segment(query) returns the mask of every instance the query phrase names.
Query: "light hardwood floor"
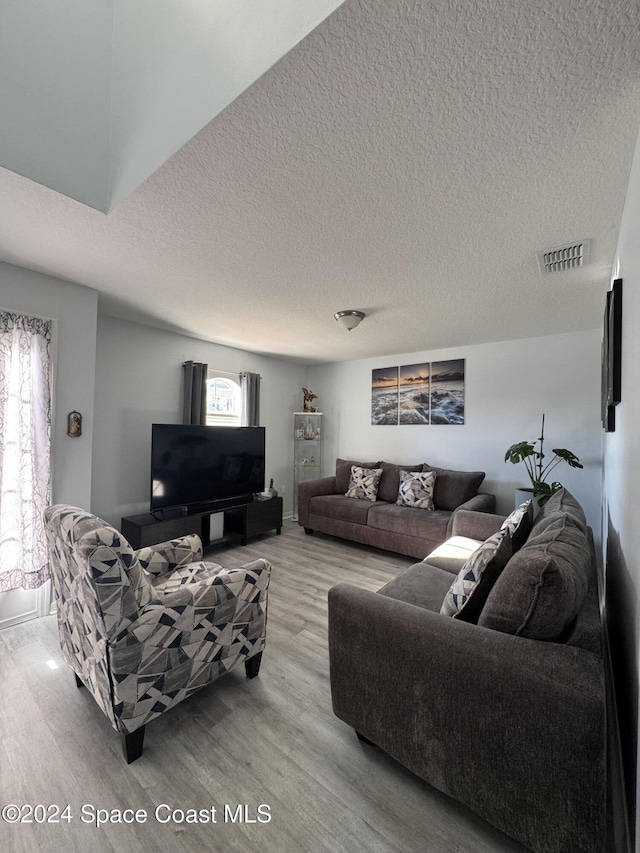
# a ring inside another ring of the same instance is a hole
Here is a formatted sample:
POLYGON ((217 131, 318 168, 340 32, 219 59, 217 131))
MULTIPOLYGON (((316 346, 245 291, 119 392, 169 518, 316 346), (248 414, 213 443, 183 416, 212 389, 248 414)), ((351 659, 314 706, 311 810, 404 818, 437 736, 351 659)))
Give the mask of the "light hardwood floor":
POLYGON ((8 825, 0 821, 0 850, 15 853, 42 851, 92 853, 144 853, 148 851, 237 853, 525 853, 523 848, 405 770, 378 749, 360 743, 353 731, 332 714, 328 674, 326 591, 341 580, 376 590, 414 560, 318 535, 308 538, 296 524, 287 520, 281 536, 265 535, 246 546, 214 549, 206 557, 231 568, 261 556, 273 563, 266 646, 259 678, 246 680, 243 666, 148 725, 142 758, 128 767, 121 756, 120 740, 86 689, 78 690, 59 650, 54 616, 0 631, 0 804, 70 806, 71 821, 8 825), (216 823, 159 823, 153 812, 160 803, 181 810, 217 808, 216 823), (87 820, 99 809, 146 809, 147 823, 125 825, 109 822, 98 828, 81 820, 83 804, 87 820), (255 820, 260 803, 270 806, 270 823, 225 823, 224 805, 248 805, 247 816, 255 820))

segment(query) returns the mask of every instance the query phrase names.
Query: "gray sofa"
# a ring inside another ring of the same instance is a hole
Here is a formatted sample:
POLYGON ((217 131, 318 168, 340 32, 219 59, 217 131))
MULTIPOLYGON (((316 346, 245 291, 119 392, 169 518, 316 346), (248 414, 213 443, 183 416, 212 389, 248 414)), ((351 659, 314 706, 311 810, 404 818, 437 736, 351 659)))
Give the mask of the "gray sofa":
POLYGON ((421 559, 450 536, 455 513, 463 509, 491 513, 495 510, 495 497, 490 494, 479 494, 478 490, 485 476, 484 472, 463 472, 433 467, 421 462, 415 465, 380 462, 359 462, 337 458, 336 463, 336 475, 299 483, 298 490, 298 522, 308 534, 316 531, 421 559), (401 471, 435 471, 434 511, 396 505, 401 471), (375 502, 346 497, 352 465, 367 468, 383 468, 375 502))
POLYGON ((592 538, 580 505, 563 489, 544 506, 522 546, 507 561, 470 622, 440 613, 454 577, 465 562, 504 521, 502 517, 463 511, 454 515, 453 538, 376 593, 341 583, 329 592, 329 641, 332 702, 337 716, 434 787, 463 803, 499 829, 538 853, 602 853, 605 844, 606 752, 605 680, 596 564, 592 538))

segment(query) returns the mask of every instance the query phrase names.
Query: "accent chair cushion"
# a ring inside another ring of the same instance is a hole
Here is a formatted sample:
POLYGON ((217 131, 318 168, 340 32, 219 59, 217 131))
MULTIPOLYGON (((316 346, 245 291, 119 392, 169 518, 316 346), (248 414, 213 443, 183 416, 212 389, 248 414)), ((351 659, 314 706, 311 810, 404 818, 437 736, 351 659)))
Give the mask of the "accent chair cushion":
POLYGON ((351 498, 372 501, 376 501, 377 497, 378 486, 382 472, 381 468, 373 469, 365 468, 354 465, 351 468, 351 475, 348 488, 345 494, 346 498, 351 498))
POLYGON ((408 506, 420 509, 434 510, 434 503, 433 496, 436 477, 435 472, 421 472, 401 470, 396 504, 400 506, 408 506))
POLYGON ((485 477, 485 472, 467 472, 444 469, 425 464, 422 471, 432 471, 436 473, 436 481, 434 495, 434 504, 436 509, 441 510, 453 511, 459 506, 469 500, 477 494, 479 488, 485 477))
POLYGON ((375 469, 381 466, 380 461, 368 462, 361 462, 339 458, 336 458, 336 483, 335 487, 336 493, 344 495, 349 487, 351 472, 352 465, 363 468, 375 469))
POLYGON ((526 543, 512 558, 496 582, 478 619, 478 624, 488 628, 533 639, 552 641, 559 640, 572 623, 584 602, 588 586, 588 576, 591 564, 591 552, 587 535, 567 514, 554 519, 539 533, 534 527, 526 543))
POLYGON ((505 529, 497 532, 483 542, 467 560, 455 578, 443 601, 440 611, 443 615, 452 616, 468 622, 477 622, 479 616, 494 584, 506 565, 512 553, 510 533, 505 529))

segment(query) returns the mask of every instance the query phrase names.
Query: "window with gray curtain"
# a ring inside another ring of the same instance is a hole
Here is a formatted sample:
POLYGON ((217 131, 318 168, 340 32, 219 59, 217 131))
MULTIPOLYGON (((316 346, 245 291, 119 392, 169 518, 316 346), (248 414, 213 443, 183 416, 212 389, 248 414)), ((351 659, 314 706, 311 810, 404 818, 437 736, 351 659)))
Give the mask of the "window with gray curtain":
MULTIPOLYGON (((183 424, 203 424, 212 423, 214 419, 208 418, 207 394, 208 382, 208 364, 188 361, 183 363, 184 381, 183 412, 183 424)), ((256 373, 244 372, 239 374, 241 394, 241 426, 260 426, 260 386, 261 376, 256 373)))
POLYGON ((22 588, 38 589, 49 577, 48 552, 42 513, 50 501, 51 475, 50 455, 51 441, 51 342, 53 321, 0 311, 0 591, 22 588))

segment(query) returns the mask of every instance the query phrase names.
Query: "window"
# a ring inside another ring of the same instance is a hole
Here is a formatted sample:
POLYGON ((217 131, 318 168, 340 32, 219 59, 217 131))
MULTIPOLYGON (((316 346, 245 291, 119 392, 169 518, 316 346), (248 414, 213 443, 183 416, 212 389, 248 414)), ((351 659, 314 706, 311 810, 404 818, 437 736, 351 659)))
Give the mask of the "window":
POLYGON ((239 383, 227 376, 221 376, 218 372, 210 371, 207 381, 206 425, 241 426, 241 391, 239 383))

